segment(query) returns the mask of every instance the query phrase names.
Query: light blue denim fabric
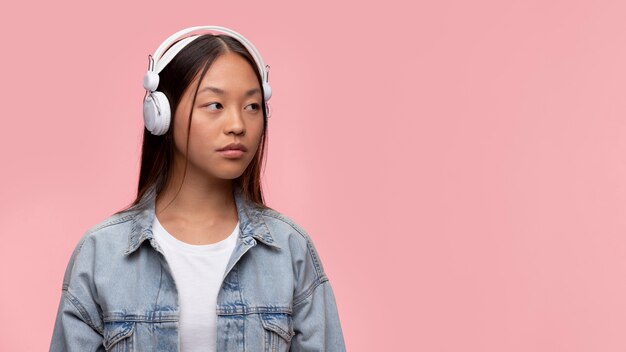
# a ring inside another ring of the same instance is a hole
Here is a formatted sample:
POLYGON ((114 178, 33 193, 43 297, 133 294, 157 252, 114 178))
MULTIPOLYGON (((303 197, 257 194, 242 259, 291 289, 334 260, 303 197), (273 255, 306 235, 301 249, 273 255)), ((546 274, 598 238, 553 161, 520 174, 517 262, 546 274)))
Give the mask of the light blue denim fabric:
MULTIPOLYGON (((143 200, 145 207, 113 215, 88 230, 81 238, 71 256, 64 276, 61 296, 49 351, 179 351, 177 289, 168 264, 151 230, 154 214, 154 193, 147 193, 143 200)), ((235 186, 234 193, 240 224, 239 239, 228 264, 217 299, 217 351, 346 351, 334 294, 317 252, 308 234, 288 217, 274 210, 261 208, 243 198, 239 190, 235 186)))

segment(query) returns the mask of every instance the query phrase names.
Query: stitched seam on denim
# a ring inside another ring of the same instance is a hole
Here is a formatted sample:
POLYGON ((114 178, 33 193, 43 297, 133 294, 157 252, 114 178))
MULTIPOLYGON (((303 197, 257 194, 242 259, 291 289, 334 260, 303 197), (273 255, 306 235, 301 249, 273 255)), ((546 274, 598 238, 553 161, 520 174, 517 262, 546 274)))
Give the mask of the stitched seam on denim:
POLYGON ((300 297, 295 297, 293 306, 295 306, 306 299, 310 295, 311 295, 317 286, 328 280, 326 273, 322 270, 316 250, 314 250, 312 242, 308 234, 292 221, 281 214, 276 212, 270 212, 268 211, 263 214, 282 221, 288 224, 306 240, 307 250, 314 264, 314 267, 316 271, 316 278, 309 287, 308 289, 304 290, 300 297))
POLYGON ((124 327, 124 330, 123 330, 119 332, 107 339, 107 340, 109 347, 113 344, 118 342, 118 337, 125 334, 124 338, 129 336, 133 333, 134 329, 134 324, 131 324, 130 327, 124 327))
POLYGON ((137 314, 138 315, 118 316, 109 316, 103 319, 106 323, 130 322, 145 323, 152 323, 175 322, 179 321, 178 316, 174 315, 166 315, 157 317, 137 314))
POLYGON ((163 263, 161 262, 161 258, 159 258, 160 260, 159 259, 160 266, 159 264, 160 270, 159 288, 158 290, 155 302, 154 303, 154 311, 158 310, 157 309, 157 306, 160 295, 161 290, 163 283, 163 263))
POLYGON ((322 284, 328 281, 328 280, 327 276, 323 275, 325 276, 314 281, 312 285, 306 290, 305 290, 301 296, 301 298, 294 298, 294 301, 293 306, 294 308, 302 302, 306 300, 308 297, 312 295, 317 288, 318 287, 322 284))
POLYGON ((320 262, 316 252, 313 248, 311 241, 307 237, 307 249, 312 259, 318 278, 322 278, 325 274, 322 270, 320 264, 319 265, 320 262))
POLYGON ((125 216, 115 219, 110 220, 100 225, 96 225, 92 228, 88 229, 81 238, 75 250, 75 255, 73 252, 72 264, 71 262, 72 267, 70 270, 70 274, 68 277, 68 282, 63 281, 62 290, 67 290, 69 287, 69 280, 71 277, 71 272, 73 272, 75 264, 75 261, 83 247, 87 239, 92 236, 96 232, 106 227, 110 226, 130 220, 134 214, 130 214, 125 216))
MULTIPOLYGON (((280 249, 282 248, 277 244, 275 239, 272 236, 271 241, 268 241, 263 238, 262 242, 268 245, 273 246, 280 249)), ((269 227, 263 218, 264 217, 259 217, 260 221, 262 221, 264 226, 269 229, 269 227)), ((271 233, 270 231, 270 235, 271 237, 271 233)), ((268 231, 269 233, 269 230, 268 231)))
POLYGON ((87 311, 77 298, 68 291, 70 290, 63 290, 65 296, 71 304, 75 307, 82 317, 83 319, 88 325, 101 334, 103 334, 103 329, 99 327, 95 326, 87 311))
MULTIPOLYGON (((246 301, 245 303, 243 299, 243 294, 241 288, 241 283, 239 279, 239 267, 235 267, 237 268, 234 268, 234 276, 236 280, 237 284, 237 289, 239 293, 241 302, 243 306, 247 307, 246 301)), ((243 332, 243 340, 244 352, 245 350, 245 345, 246 347, 245 338, 245 318, 242 322, 243 328, 242 326, 243 332)))
POLYGON ((244 315, 264 313, 269 314, 277 313, 292 314, 293 311, 291 307, 251 307, 247 306, 245 307, 229 308, 225 308, 217 307, 217 315, 244 315))
POLYGON ((96 224, 94 228, 89 229, 87 233, 89 234, 104 228, 110 226, 124 222, 131 220, 135 214, 133 213, 132 213, 127 215, 109 220, 101 224, 97 225, 96 224))
POLYGON ((265 319, 262 315, 261 317, 263 326, 267 329, 273 331, 277 333, 286 340, 289 340, 293 333, 289 328, 288 326, 286 331, 282 326, 281 326, 272 322, 271 320, 265 319), (271 329, 274 328, 276 329, 271 329), (277 329, 279 330, 274 330, 277 329))
MULTIPOLYGON (((272 246, 276 248, 281 249, 281 248, 271 236, 271 232, 270 234, 270 239, 265 239, 263 236, 259 236, 259 240, 264 244, 270 246, 272 246)), ((262 216, 260 216, 252 217, 246 208, 244 206, 244 212, 246 215, 250 220, 250 222, 257 220, 261 221, 266 228, 269 228, 266 223, 262 216)), ((255 210, 260 214, 262 215, 263 214, 263 210, 257 207, 255 210)))
POLYGON ((279 213, 271 212, 264 212, 263 214, 268 216, 282 221, 289 225, 306 240, 307 249, 313 261, 316 272, 318 278, 322 278, 325 275, 321 268, 319 262, 319 258, 313 253, 315 252, 312 248, 310 236, 302 229, 296 224, 287 218, 286 218, 279 213))

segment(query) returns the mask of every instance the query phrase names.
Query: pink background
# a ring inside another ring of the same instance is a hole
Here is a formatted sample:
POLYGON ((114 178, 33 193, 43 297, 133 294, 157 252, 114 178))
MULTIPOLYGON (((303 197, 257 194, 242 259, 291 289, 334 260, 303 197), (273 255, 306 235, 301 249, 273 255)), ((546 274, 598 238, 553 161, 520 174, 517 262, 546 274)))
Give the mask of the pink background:
POLYGON ((236 29, 255 43, 271 68, 270 79, 274 92, 265 183, 268 203, 300 223, 312 236, 335 291, 347 346, 352 351, 626 351, 626 99, 626 4, 622 1, 420 1, 322 1, 308 2, 208 2, 160 3, 144 1, 93 4, 89 1, 5 4, 0 12, 2 118, 0 211, 0 351, 42 351, 48 348, 61 289, 62 276, 73 247, 84 231, 134 198, 140 156, 142 80, 149 54, 174 31, 193 25, 220 25, 236 29))

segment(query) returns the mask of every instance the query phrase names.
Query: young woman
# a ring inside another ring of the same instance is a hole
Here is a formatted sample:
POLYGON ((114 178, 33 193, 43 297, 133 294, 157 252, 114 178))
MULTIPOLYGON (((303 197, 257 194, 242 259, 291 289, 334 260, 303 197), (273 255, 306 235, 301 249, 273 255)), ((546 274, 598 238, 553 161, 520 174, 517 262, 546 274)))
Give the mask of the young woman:
POLYGON ((344 351, 345 347, 334 295, 317 252, 308 234, 291 219, 264 204, 260 177, 266 145, 268 109, 267 101, 271 96, 267 68, 255 47, 241 35, 225 27, 201 26, 182 30, 168 38, 151 58, 145 80, 143 151, 137 196, 132 204, 89 229, 80 239, 70 259, 63 279, 62 292, 51 343, 50 351, 344 351))

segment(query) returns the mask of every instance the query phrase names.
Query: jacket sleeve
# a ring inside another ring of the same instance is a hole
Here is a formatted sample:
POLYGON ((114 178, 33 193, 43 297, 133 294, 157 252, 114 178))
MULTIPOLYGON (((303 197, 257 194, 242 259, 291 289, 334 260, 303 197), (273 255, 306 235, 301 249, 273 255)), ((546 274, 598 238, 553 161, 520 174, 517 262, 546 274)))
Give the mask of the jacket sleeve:
POLYGON ((317 252, 313 243, 306 234, 306 252, 296 266, 299 279, 294 297, 293 310, 292 314, 294 334, 291 340, 290 352, 316 351, 336 352, 346 350, 335 297, 328 278, 325 273, 317 252))
POLYGON ((102 346, 103 336, 93 325, 86 313, 85 309, 68 291, 63 290, 54 327, 52 339, 50 347, 50 352, 81 351, 104 351, 104 347, 102 346))
POLYGON ((315 287, 309 296, 295 305, 293 314, 295 335, 292 337, 290 351, 324 351, 333 352, 346 350, 336 304, 334 295, 332 289, 328 280, 326 279, 315 287))
POLYGON ((92 294, 95 290, 93 280, 93 243, 85 234, 74 250, 67 266, 63 281, 63 284, 49 351, 54 352, 87 351, 104 351, 102 321, 99 314, 100 308, 92 294))

